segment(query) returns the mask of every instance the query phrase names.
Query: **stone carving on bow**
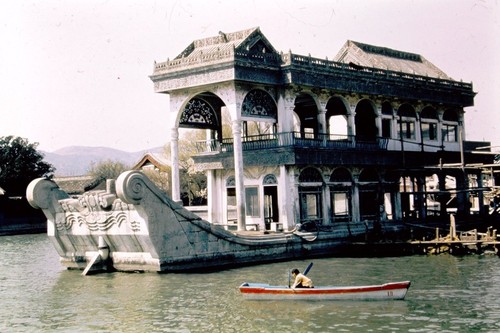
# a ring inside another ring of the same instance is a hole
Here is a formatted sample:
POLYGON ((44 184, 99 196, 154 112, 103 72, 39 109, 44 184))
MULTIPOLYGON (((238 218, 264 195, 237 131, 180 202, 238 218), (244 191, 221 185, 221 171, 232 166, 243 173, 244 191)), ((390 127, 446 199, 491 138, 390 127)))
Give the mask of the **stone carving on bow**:
MULTIPOLYGON (((84 193, 79 199, 65 199, 59 201, 63 210, 66 214, 64 219, 57 219, 56 223, 56 227, 59 231, 71 229, 75 225, 80 226, 85 226, 91 231, 105 231, 114 226, 120 227, 123 223, 127 223, 129 216, 129 211, 134 210, 133 206, 125 203, 117 198, 116 194, 110 193, 106 191, 94 191, 84 193)), ((130 220, 130 229, 135 232, 140 231, 140 223, 130 220)))

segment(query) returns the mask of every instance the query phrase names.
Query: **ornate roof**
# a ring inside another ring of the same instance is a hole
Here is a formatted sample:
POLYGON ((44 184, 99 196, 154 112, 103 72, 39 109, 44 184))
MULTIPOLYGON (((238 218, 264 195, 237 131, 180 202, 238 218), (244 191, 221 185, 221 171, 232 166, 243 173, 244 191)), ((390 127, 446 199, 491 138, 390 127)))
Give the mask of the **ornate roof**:
POLYGON ((199 57, 202 53, 205 57, 210 54, 219 54, 222 52, 227 52, 233 50, 243 49, 247 51, 255 50, 255 51, 267 53, 271 52, 276 53, 276 51, 266 38, 261 32, 259 27, 255 27, 253 28, 230 33, 218 32, 220 33, 216 36, 200 39, 194 41, 182 52, 174 59, 189 58, 194 58, 199 57))
POLYGON ((442 71, 419 54, 411 53, 362 43, 354 41, 348 40, 335 57, 334 61, 352 64, 354 66, 367 67, 371 67, 418 75, 450 80, 452 79, 442 71))
POLYGON ((132 167, 132 170, 140 170, 144 167, 149 166, 147 165, 152 165, 162 171, 168 170, 170 168, 171 162, 172 161, 168 160, 164 154, 147 152, 138 163, 132 167))
POLYGON ((219 82, 240 81, 257 82, 261 84, 287 86, 287 85, 306 86, 342 92, 397 96, 401 98, 421 100, 437 103, 446 103, 457 106, 472 106, 475 93, 472 89, 472 83, 467 83, 455 81, 440 69, 418 54, 391 49, 348 40, 333 60, 316 58, 290 53, 278 53, 257 26, 256 28, 230 33, 221 32, 216 36, 195 40, 180 54, 175 59, 155 64, 153 75, 149 76, 154 83, 155 92, 168 93, 177 90, 213 84, 219 82))

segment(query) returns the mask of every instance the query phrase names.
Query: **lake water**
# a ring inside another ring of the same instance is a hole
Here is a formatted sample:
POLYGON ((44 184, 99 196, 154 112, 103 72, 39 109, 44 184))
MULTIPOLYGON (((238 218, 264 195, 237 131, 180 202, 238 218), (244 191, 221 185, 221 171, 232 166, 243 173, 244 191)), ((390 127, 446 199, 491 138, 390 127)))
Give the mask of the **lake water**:
POLYGON ((0 332, 416 332, 500 332, 500 258, 494 255, 454 257, 449 255, 382 258, 333 258, 312 260, 314 264, 309 274, 316 285, 344 285, 371 284, 410 279, 412 284, 405 301, 246 301, 239 294, 238 287, 243 281, 286 285, 288 281, 287 273, 290 268, 297 267, 302 270, 309 264, 309 260, 276 263, 201 274, 113 273, 81 277, 81 271, 68 271, 61 266, 56 253, 46 235, 0 236, 0 332))

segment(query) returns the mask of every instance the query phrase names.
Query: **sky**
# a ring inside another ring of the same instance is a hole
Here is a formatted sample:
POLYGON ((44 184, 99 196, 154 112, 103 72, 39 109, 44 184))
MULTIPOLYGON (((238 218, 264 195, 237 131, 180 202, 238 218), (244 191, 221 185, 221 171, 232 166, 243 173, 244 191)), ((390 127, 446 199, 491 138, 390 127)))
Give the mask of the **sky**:
POLYGON ((219 31, 231 32, 258 27, 277 50, 316 57, 332 59, 347 40, 351 40, 420 54, 454 79, 472 83, 476 94, 474 106, 466 108, 465 123, 465 136, 467 140, 491 142, 493 146, 500 146, 500 39, 499 0, 208 0, 139 0, 71 0, 51 1, 18 0, 0 2, 0 136, 14 135, 39 143, 38 149, 50 152, 69 146, 107 147, 134 152, 165 145, 170 140, 169 108, 167 96, 155 93, 149 75, 153 74, 153 64, 174 58, 194 40, 217 35, 219 31))

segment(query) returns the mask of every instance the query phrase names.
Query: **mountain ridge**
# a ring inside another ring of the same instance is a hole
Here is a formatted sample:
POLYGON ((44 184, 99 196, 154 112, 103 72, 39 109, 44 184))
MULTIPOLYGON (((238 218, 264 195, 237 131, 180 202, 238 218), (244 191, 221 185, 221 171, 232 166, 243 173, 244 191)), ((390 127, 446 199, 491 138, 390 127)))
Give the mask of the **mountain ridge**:
POLYGON ((164 147, 154 147, 147 149, 134 152, 128 152, 118 149, 101 146, 97 147, 85 146, 68 146, 56 150, 52 152, 40 151, 44 156, 44 160, 52 165, 56 168, 55 175, 57 177, 73 176, 86 175, 89 171, 93 163, 97 163, 109 160, 123 163, 127 166, 131 167, 138 162, 147 153, 160 153, 164 151, 164 147))

